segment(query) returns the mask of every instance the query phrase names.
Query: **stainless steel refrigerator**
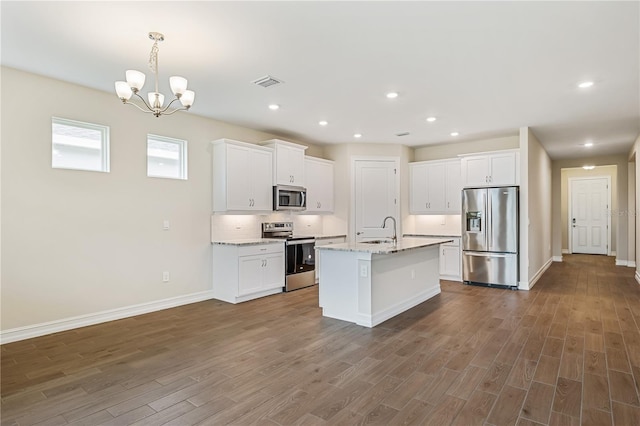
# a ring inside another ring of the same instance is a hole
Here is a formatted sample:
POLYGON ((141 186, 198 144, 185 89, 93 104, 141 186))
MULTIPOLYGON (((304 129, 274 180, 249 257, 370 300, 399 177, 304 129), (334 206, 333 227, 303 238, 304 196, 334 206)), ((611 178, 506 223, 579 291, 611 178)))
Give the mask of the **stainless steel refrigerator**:
POLYGON ((462 190, 462 239, 463 261, 463 281, 467 284, 473 284, 517 289, 519 277, 519 222, 518 218, 519 194, 518 187, 492 187, 488 188, 470 188, 462 190))

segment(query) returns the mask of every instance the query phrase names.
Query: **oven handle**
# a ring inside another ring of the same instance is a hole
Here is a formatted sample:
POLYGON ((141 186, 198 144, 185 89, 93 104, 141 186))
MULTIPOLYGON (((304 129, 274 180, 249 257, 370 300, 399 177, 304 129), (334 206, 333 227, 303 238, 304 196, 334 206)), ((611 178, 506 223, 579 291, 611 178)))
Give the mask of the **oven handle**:
POLYGON ((286 245, 294 245, 307 244, 311 243, 315 244, 315 239, 306 239, 304 240, 290 240, 286 241, 286 245))

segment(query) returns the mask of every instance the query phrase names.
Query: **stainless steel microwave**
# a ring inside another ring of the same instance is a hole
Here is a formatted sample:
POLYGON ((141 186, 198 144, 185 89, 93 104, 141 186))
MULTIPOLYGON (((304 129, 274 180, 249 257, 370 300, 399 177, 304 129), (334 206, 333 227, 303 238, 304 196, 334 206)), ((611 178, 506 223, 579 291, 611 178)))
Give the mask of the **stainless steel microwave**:
POLYGON ((306 210, 306 188, 303 187, 293 186, 278 185, 273 187, 273 206, 274 210, 288 210, 301 211, 306 210))

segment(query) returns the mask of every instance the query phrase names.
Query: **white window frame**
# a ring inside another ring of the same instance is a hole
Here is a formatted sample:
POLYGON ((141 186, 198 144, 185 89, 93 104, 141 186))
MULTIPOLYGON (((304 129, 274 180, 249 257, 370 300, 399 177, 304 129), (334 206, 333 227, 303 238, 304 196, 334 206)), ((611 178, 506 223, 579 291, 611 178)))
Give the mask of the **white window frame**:
POLYGON ((188 142, 185 140, 152 134, 147 134, 147 177, 180 180, 188 180, 188 142), (161 142, 174 144, 179 146, 179 158, 178 162, 179 172, 179 176, 175 177, 149 174, 149 158, 148 149, 150 140, 160 141, 161 142))
POLYGON ((57 117, 53 116, 51 122, 52 126, 51 143, 51 166, 55 169, 62 169, 109 173, 110 171, 110 130, 109 126, 102 125, 57 117), (54 124, 69 126, 86 129, 99 131, 101 135, 100 149, 101 155, 101 168, 100 170, 78 167, 58 166, 54 165, 54 159, 55 153, 53 129, 54 124))

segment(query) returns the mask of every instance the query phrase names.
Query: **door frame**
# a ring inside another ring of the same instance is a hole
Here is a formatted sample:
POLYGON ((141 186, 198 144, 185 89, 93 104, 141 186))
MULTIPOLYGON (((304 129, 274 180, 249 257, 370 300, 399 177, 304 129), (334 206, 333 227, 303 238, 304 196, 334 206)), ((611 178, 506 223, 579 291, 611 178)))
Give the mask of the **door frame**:
POLYGON ((567 219, 568 235, 568 249, 570 254, 573 253, 573 248, 572 244, 573 240, 572 229, 572 224, 571 220, 572 216, 572 185, 574 181, 597 179, 607 179, 607 202, 609 214, 607 214, 607 256, 612 256, 611 237, 611 232, 612 228, 611 221, 612 214, 611 203, 611 176, 607 175, 599 175, 601 176, 577 177, 569 177, 568 179, 567 198, 568 196, 567 205, 568 214, 567 219))
POLYGON ((400 157, 396 156, 351 156, 351 172, 350 209, 348 230, 349 240, 355 242, 356 238, 356 163, 359 161, 393 161, 396 169, 396 188, 397 200, 395 208, 395 212, 397 224, 397 232, 399 236, 402 236, 402 222, 400 204, 401 204, 400 179, 401 175, 400 164, 400 157))

